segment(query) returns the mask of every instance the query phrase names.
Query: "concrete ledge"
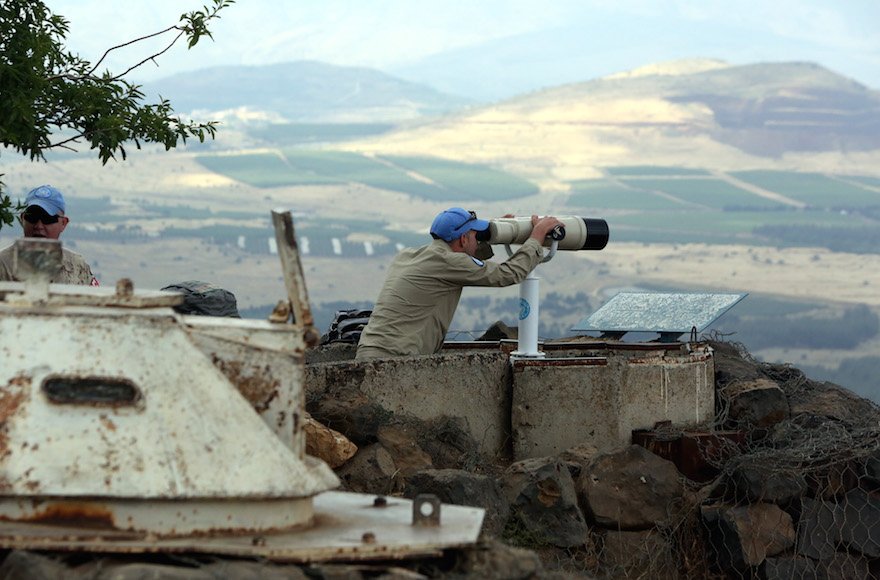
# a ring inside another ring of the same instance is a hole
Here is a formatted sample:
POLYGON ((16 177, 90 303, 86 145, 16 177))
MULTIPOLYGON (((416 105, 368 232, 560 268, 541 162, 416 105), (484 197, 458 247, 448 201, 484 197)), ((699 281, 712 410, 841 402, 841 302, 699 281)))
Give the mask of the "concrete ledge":
POLYGON ((307 395, 319 395, 334 386, 345 385, 358 388, 393 413, 411 415, 423 420, 431 420, 445 416, 460 417, 467 421, 472 435, 480 445, 481 452, 491 456, 505 452, 510 436, 510 397, 511 371, 508 356, 496 350, 472 352, 463 351, 423 356, 310 364, 306 366, 305 387, 307 395))
POLYGON ((657 423, 667 421, 675 425, 694 426, 710 421, 714 414, 714 362, 712 349, 705 345, 647 343, 643 344, 571 343, 548 349, 548 358, 510 361, 503 345, 481 345, 469 350, 465 344, 436 355, 306 364, 305 383, 306 395, 321 395, 336 386, 356 387, 392 412, 428 420, 451 416, 465 419, 482 452, 490 456, 512 453, 515 460, 558 454, 578 444, 589 444, 603 450, 630 444, 633 430, 653 428, 657 423))
MULTIPOLYGON (((710 347, 698 347, 695 353, 679 349, 668 350, 647 344, 644 349, 604 350, 606 357, 531 360, 513 362, 512 406, 513 456, 515 460, 559 454, 576 445, 587 443, 603 450, 631 444, 632 430, 653 428, 658 422, 668 421, 676 425, 697 425, 710 420, 714 414, 714 361, 710 347)), ((590 348, 589 353, 594 354, 603 351, 590 348)))

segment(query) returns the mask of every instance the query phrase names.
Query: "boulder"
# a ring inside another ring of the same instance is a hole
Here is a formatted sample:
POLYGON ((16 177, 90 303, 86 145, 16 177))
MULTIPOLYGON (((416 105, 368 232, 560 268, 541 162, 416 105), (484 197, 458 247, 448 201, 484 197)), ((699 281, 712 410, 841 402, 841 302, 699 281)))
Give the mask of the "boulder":
POLYGON ((849 554, 842 552, 836 552, 831 558, 822 560, 818 564, 819 570, 825 575, 820 577, 824 580, 876 580, 877 576, 872 572, 870 562, 862 556, 849 554))
POLYGON ((311 456, 316 457, 326 462, 330 467, 335 469, 343 464, 357 452, 357 446, 341 433, 326 426, 313 419, 310 414, 305 413, 305 422, 303 428, 306 438, 306 453, 311 456))
POLYGON ((485 580, 529 580, 537 578, 547 578, 543 565, 537 553, 530 550, 514 547, 498 541, 489 540, 462 550, 455 568, 455 577, 470 578, 479 578, 485 580))
POLYGON ((480 446, 471 433, 467 420, 461 417, 442 416, 435 419, 422 422, 422 435, 419 440, 420 447, 431 457, 434 468, 439 469, 462 469, 470 471, 479 466, 484 466, 491 462, 481 455, 480 446))
POLYGON ((585 513, 599 526, 614 529, 630 530, 651 528, 656 525, 668 523, 673 506, 680 502, 683 492, 683 487, 678 470, 672 462, 661 458, 639 445, 632 445, 627 448, 597 455, 583 467, 576 486, 579 499, 585 513))
POLYGON ((754 465, 744 462, 731 470, 725 477, 725 494, 727 498, 737 502, 741 501, 750 502, 769 502, 784 505, 804 495, 808 489, 807 481, 802 473, 788 470, 774 470, 762 465, 754 465))
POLYGON ((840 532, 840 539, 850 553, 859 553, 872 558, 880 558, 880 492, 870 492, 860 489, 854 489, 846 494, 840 506, 839 514, 840 532))
POLYGON ((202 569, 210 574, 212 580, 220 579, 227 580, 305 580, 309 578, 299 566, 274 564, 261 562, 254 562, 229 560, 215 562, 205 565, 202 569))
POLYGON ((758 503, 744 506, 715 505, 701 506, 701 513, 709 543, 716 555, 719 568, 724 569, 730 568, 741 569, 758 566, 769 556, 776 556, 795 545, 795 532, 791 516, 776 505, 767 503, 758 503))
POLYGON ((864 474, 869 484, 880 489, 880 450, 877 450, 863 460, 864 464, 864 474))
POLYGON ((734 427, 758 429, 766 429, 790 417, 790 411, 786 395, 777 383, 764 378, 728 386, 723 392, 729 400, 728 420, 732 422, 734 427))
POLYGON ((542 543, 563 547, 571 547, 583 545, 588 541, 589 531, 583 515, 578 506, 574 483, 567 466, 556 458, 534 458, 515 463, 506 470, 501 479, 501 486, 510 505, 512 521, 522 526, 522 532, 532 537, 536 543, 542 543))
POLYGON ((817 562, 808 558, 793 556, 788 556, 784 557, 774 557, 766 559, 764 565, 764 577, 767 580, 826 580, 825 574, 821 572, 817 562))
POLYGON ((16 550, 9 553, 0 566, 0 578, 7 580, 74 580, 84 577, 69 568, 63 563, 53 558, 36 553, 16 550))
POLYGON ((377 441, 379 427, 382 422, 389 414, 373 399, 354 387, 339 387, 307 402, 306 409, 314 419, 324 425, 341 433, 359 447, 377 441))
POLYGON ((486 513, 483 525, 483 533, 499 537, 510 514, 509 505, 499 483, 492 477, 450 469, 443 470, 427 470, 419 472, 408 478, 405 491, 405 497, 414 498, 420 494, 435 494, 443 503, 486 508, 486 513))
POLYGON ((829 383, 813 384, 812 388, 802 389, 788 398, 792 417, 802 414, 821 418, 841 421, 847 424, 865 425, 865 420, 872 417, 876 420, 877 412, 871 402, 842 387, 829 383))
POLYGON ((317 563, 306 566, 304 569, 309 580, 364 580, 365 576, 358 567, 344 564, 324 563, 317 563))
POLYGON ((602 569, 618 571, 623 578, 649 578, 653 580, 675 580, 679 578, 678 564, 673 546, 657 530, 631 531, 602 530, 601 534, 602 544, 599 560, 602 569))
POLYGON ((402 489, 403 481, 390 452, 381 444, 375 443, 360 449, 356 455, 336 471, 345 490, 361 493, 370 493, 380 495, 389 495, 402 489))
POLYGON ((568 466, 573 478, 578 479, 582 470, 582 466, 590 462, 598 453, 598 448, 593 445, 584 443, 577 445, 566 450, 560 454, 560 460, 564 461, 568 466))
POLYGON ((497 341, 509 339, 518 339, 518 328, 509 326, 504 322, 499 320, 489 326, 485 332, 475 340, 480 341, 497 341))
POLYGON ((837 504, 805 497, 801 501, 800 514, 798 519, 796 553, 813 559, 828 558, 834 554, 840 541, 840 523, 841 519, 837 504))
POLYGON ((401 425, 379 427, 377 435, 380 444, 391 454, 395 465, 401 476, 406 478, 421 470, 433 468, 432 460, 430 456, 422 450, 417 441, 418 434, 414 428, 401 425))
POLYGON ((809 489, 809 495, 823 499, 833 499, 859 487, 862 468, 855 459, 845 459, 848 450, 841 450, 838 456, 832 461, 821 467, 810 470, 805 476, 809 489))

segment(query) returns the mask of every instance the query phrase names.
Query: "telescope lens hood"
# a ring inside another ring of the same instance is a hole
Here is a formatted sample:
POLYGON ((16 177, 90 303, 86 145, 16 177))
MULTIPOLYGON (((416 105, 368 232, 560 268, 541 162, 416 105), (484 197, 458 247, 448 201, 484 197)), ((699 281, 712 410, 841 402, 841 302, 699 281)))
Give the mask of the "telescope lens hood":
POLYGON ((585 224, 587 233, 582 249, 587 250, 602 250, 607 244, 610 234, 608 224, 604 219, 594 218, 582 218, 585 224))

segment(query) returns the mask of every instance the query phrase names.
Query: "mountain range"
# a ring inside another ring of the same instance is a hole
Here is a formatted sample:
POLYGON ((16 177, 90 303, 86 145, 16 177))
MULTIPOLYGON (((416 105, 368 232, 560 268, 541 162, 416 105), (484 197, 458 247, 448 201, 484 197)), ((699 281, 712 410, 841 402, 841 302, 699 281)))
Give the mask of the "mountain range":
POLYGON ((395 132, 359 142, 357 147, 386 152, 403 151, 503 164, 531 157, 561 165, 590 163, 615 162, 630 155, 630 162, 660 162, 671 154, 686 156, 695 152, 704 166, 713 166, 711 159, 751 157, 778 158, 789 152, 854 152, 880 149, 880 93, 818 65, 800 62, 735 65, 712 59, 693 59, 657 64, 588 81, 557 86, 490 103, 481 103, 475 98, 448 94, 368 68, 336 66, 310 61, 251 67, 218 67, 173 76, 145 85, 145 91, 169 98, 177 111, 202 116, 238 109, 263 112, 261 119, 282 123, 397 123, 395 132))

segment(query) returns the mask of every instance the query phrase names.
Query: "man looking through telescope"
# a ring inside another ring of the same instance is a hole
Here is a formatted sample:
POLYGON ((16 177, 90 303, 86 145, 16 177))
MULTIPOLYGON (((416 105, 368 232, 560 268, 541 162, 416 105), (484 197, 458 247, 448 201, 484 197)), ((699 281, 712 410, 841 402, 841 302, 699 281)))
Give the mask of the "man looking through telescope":
POLYGON ((446 333, 454 315, 463 286, 504 287, 521 283, 542 260, 544 255, 542 244, 554 227, 564 225, 555 217, 531 217, 532 229, 530 237, 504 263, 484 262, 476 257, 478 246, 477 233, 489 229, 489 221, 478 219, 474 212, 455 207, 438 214, 429 230, 434 241, 420 248, 407 248, 399 252, 392 261, 370 318, 360 338, 356 356, 358 360, 387 357, 437 353, 441 350, 446 333))

